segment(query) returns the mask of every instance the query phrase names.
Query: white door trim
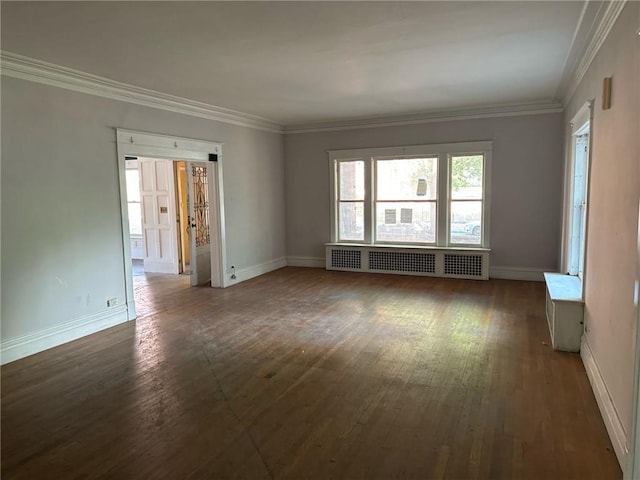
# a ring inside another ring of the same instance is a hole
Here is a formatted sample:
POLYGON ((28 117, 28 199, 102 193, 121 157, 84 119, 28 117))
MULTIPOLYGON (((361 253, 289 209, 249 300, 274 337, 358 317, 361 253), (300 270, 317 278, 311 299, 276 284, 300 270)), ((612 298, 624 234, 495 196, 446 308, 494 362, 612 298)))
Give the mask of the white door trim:
POLYGON ((217 247, 211 252, 212 272, 212 286, 227 287, 223 273, 226 269, 226 252, 222 174, 222 143, 116 128, 116 135, 123 241, 123 260, 124 264, 127 313, 129 321, 136 318, 133 286, 130 235, 128 221, 128 212, 126 192, 125 156, 137 156, 175 160, 209 162, 210 153, 217 155, 217 161, 208 163, 214 169, 215 193, 214 198, 209 200, 215 203, 215 209, 209 212, 213 218, 210 223, 211 244, 217 247))
MULTIPOLYGON (((634 381, 632 407, 633 420, 629 436, 631 440, 629 452, 627 460, 627 464, 622 466, 624 470, 624 480, 632 480, 637 478, 640 474, 640 275, 636 279, 634 297, 637 312, 636 335, 634 370, 634 381)), ((637 233, 637 256, 636 260, 639 273, 640 271, 640 202, 639 204, 639 211, 637 233)))

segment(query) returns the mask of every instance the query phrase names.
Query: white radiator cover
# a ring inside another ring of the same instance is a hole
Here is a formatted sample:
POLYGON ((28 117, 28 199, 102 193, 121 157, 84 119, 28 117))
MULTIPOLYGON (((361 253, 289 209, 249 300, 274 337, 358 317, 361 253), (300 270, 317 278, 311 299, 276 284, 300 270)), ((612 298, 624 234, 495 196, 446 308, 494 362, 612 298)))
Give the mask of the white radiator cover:
POLYGON ((326 270, 335 270, 425 276, 459 278, 485 280, 489 279, 489 249, 440 248, 392 246, 369 246, 342 244, 326 244, 326 270))

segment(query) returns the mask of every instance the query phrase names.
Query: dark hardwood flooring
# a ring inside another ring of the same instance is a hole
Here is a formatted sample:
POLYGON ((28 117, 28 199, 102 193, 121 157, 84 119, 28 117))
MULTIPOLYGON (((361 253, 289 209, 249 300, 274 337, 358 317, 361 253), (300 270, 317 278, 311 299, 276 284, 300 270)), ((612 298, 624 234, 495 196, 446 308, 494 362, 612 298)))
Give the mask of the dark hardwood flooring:
POLYGON ((137 276, 138 319, 2 367, 1 479, 305 479, 618 479, 622 476, 578 354, 552 352, 546 327, 543 283, 502 281, 470 281, 324 271, 319 269, 285 268, 224 290, 188 287, 188 276, 137 276))

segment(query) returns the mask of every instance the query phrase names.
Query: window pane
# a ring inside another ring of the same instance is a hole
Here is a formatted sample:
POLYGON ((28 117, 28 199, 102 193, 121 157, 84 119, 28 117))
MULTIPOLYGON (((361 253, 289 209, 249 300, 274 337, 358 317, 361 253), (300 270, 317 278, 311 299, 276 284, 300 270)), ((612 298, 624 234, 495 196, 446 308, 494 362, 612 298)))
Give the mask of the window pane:
POLYGON ((376 202, 376 240, 386 242, 403 242, 434 243, 436 230, 436 202, 376 202))
POLYGON ((133 203, 129 202, 128 205, 129 222, 130 230, 130 235, 142 235, 142 228, 141 207, 140 203, 133 203))
POLYGON ((382 160, 377 160, 377 200, 434 200, 436 196, 437 174, 437 157, 425 158, 382 160))
POLYGON ((353 161, 339 162, 339 179, 340 183, 339 188, 339 200, 364 200, 364 161, 358 160, 360 161, 353 161))
POLYGON ((353 241, 364 240, 364 206, 362 202, 344 202, 339 204, 339 240, 348 240, 353 241))
POLYGON ((139 171, 136 169, 127 169, 125 174, 126 176, 127 200, 130 202, 134 201, 138 202, 140 201, 139 182, 139 171))
POLYGON ((482 212, 482 201, 451 201, 450 243, 455 244, 481 244, 482 212))
POLYGON ((483 155, 475 155, 471 156, 453 156, 451 159, 451 199, 483 199, 483 194, 482 190, 483 184, 483 155))

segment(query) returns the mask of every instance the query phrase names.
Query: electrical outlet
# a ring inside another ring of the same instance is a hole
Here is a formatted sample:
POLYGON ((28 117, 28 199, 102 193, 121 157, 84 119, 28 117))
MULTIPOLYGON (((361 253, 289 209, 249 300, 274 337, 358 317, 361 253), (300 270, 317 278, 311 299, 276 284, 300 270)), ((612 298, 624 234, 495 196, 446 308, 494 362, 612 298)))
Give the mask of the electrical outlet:
POLYGON ((116 298, 112 298, 107 300, 107 307, 113 307, 118 305, 118 299, 116 298))

